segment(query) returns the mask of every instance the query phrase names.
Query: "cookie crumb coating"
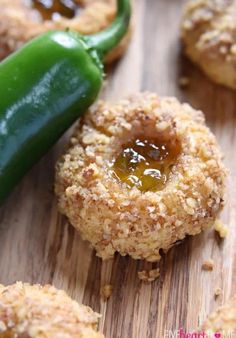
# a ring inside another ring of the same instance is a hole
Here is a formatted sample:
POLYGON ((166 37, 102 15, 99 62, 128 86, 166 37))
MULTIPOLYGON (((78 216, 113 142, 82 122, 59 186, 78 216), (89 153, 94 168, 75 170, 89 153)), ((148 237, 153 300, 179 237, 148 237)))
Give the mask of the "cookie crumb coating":
MULTIPOLYGON (((67 29, 86 35, 93 34, 102 30, 109 26, 112 22, 116 13, 116 0, 77 0, 76 2, 82 8, 74 18, 70 19, 62 16, 54 20, 43 20, 39 12, 28 5, 27 1, 17 0, 0 0, 0 59, 4 58, 11 53, 18 49, 29 40, 45 32, 53 30, 63 30, 67 29)), ((131 36, 131 29, 123 39, 120 44, 109 53, 106 58, 106 62, 109 63, 120 57, 125 51, 129 43, 131 36)))
POLYGON ((204 322, 203 328, 206 332, 210 332, 214 333, 218 332, 222 334, 221 338, 228 337, 233 337, 236 332, 236 296, 233 297, 233 298, 215 312, 210 315, 205 323, 204 322))
POLYGON ((185 7, 181 28, 183 42, 185 51, 189 58, 200 67, 211 80, 219 84, 221 84, 233 89, 236 89, 236 0, 190 0, 185 7))
POLYGON ((146 92, 134 95, 129 98, 116 103, 101 102, 81 119, 71 139, 69 148, 65 154, 58 162, 56 168, 56 180, 55 189, 58 199, 60 211, 68 217, 72 225, 80 232, 83 239, 88 240, 97 251, 97 255, 105 259, 112 258, 116 251, 123 255, 129 255, 136 259, 145 259, 151 262, 158 261, 160 257, 160 249, 167 251, 178 241, 183 239, 187 235, 196 235, 213 224, 224 204, 224 191, 226 171, 221 159, 222 156, 215 138, 205 124, 204 116, 201 111, 196 111, 187 104, 182 104, 174 98, 159 97, 155 94, 146 92), (157 138, 179 142, 181 147, 180 155, 172 168, 167 182, 162 190, 154 192, 150 191, 142 192, 135 187, 131 188, 116 179, 111 175, 110 164, 121 152, 124 144, 137 137, 157 138))
POLYGON ((97 332, 97 326, 99 315, 86 306, 80 305, 69 297, 65 292, 50 285, 43 286, 26 284, 27 283, 18 282, 9 286, 0 285, 0 337, 5 338, 19 337, 42 338, 104 338, 103 335, 97 332))

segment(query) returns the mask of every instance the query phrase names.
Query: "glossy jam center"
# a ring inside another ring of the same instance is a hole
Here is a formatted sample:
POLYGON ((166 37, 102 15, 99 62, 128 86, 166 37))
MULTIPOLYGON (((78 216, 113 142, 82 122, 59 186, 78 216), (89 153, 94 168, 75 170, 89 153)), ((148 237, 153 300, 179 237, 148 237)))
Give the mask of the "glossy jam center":
POLYGON ((50 20, 55 19, 60 16, 62 16, 68 18, 73 18, 76 14, 77 10, 79 9, 79 5, 72 0, 32 0, 31 2, 33 8, 38 10, 44 20, 50 20))
POLYGON ((178 143, 173 141, 167 142, 162 142, 159 140, 148 140, 143 138, 139 138, 125 145, 122 152, 114 162, 112 167, 113 173, 116 178, 130 187, 136 186, 139 190, 144 192, 149 191, 157 191, 163 189, 168 179, 168 177, 172 168, 175 163, 180 152, 180 147, 178 143))
POLYGON ((15 335, 12 333, 10 332, 12 331, 5 331, 5 332, 1 334, 0 332, 0 338, 14 338, 15 335))

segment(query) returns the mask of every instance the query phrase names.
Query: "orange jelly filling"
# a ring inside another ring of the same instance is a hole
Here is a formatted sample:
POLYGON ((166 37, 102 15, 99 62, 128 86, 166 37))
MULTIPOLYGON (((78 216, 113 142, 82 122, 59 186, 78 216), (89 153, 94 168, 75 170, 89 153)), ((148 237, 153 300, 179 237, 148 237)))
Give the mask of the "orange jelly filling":
POLYGON ((120 181, 127 184, 130 187, 136 187, 143 192, 150 191, 154 192, 164 188, 169 176, 170 172, 180 153, 180 147, 179 143, 173 141, 167 142, 162 142, 157 139, 153 139, 149 140, 144 138, 139 138, 130 142, 124 146, 122 152, 114 162, 112 166, 112 170, 115 177, 120 181))
POLYGON ((4 333, 0 333, 0 338, 13 338, 16 336, 12 333, 10 332, 12 331, 5 331, 4 333))
POLYGON ((55 16, 61 16, 69 18, 73 18, 76 14, 77 11, 79 7, 73 0, 32 0, 31 2, 33 8, 38 10, 42 16, 44 20, 51 20, 55 18, 57 17, 55 16))

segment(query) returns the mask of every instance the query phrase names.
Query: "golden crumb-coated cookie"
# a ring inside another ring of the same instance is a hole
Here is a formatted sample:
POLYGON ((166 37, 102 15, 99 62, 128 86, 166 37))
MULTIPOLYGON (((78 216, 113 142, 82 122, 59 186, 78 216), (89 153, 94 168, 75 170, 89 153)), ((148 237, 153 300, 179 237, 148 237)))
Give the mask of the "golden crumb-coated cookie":
POLYGON ((160 249, 167 250, 177 241, 182 239, 187 235, 195 235, 213 224, 224 203, 224 190, 226 171, 221 159, 221 154, 215 138, 205 124, 204 116, 201 111, 196 111, 187 104, 182 104, 175 98, 159 97, 155 94, 146 92, 134 95, 127 99, 116 103, 101 102, 81 120, 71 140, 70 147, 66 153, 59 161, 56 168, 56 191, 61 212, 67 216, 74 227, 79 230, 84 239, 90 241, 97 251, 98 256, 107 259, 112 257, 117 250, 122 255, 130 254, 134 259, 145 259, 149 261, 156 261, 160 259, 160 249), (142 192, 136 187, 131 188, 114 177, 111 173, 111 165, 120 153, 126 143, 138 137, 157 138, 180 144, 181 150, 178 158, 172 168, 163 190, 142 192))
POLYGON ((97 332, 97 324, 99 316, 97 313, 93 312, 91 308, 79 304, 71 299, 65 292, 50 285, 45 286, 25 284, 19 282, 9 286, 0 285, 0 338, 52 338, 104 338, 104 336, 97 332))
MULTIPOLYGON (((101 31, 110 25, 114 18, 116 13, 116 0, 78 0, 76 1, 81 8, 76 16, 70 19, 62 16, 49 20, 44 20, 39 11, 33 8, 30 0, 0 0, 0 60, 20 47, 29 40, 44 32, 52 30, 62 30, 69 29, 73 31, 88 35, 101 31)), ((130 38, 130 30, 118 46, 107 55, 106 62, 111 62, 120 57, 123 53, 128 45, 130 38)))
POLYGON ((184 13, 182 24, 182 39, 184 43, 186 53, 192 61, 199 65, 202 70, 215 82, 236 90, 236 0, 192 0, 187 3, 184 13))
POLYGON ((214 333, 218 332, 221 333, 221 338, 231 337, 233 338, 236 333, 236 296, 233 297, 233 298, 215 312, 210 315, 207 320, 203 326, 204 331, 209 332, 207 331, 214 333))

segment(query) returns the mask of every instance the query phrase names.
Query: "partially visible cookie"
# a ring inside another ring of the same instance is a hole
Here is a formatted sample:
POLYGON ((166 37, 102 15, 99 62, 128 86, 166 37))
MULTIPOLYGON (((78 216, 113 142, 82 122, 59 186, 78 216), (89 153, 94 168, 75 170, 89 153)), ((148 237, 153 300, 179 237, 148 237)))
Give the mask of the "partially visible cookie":
MULTIPOLYGON (((109 26, 112 22, 116 13, 116 0, 79 0, 75 1, 78 7, 75 11, 75 16, 71 18, 57 15, 52 18, 44 18, 42 14, 41 6, 31 5, 35 3, 40 3, 39 1, 5 0, 0 0, 0 59, 2 59, 12 52, 16 50, 29 40, 37 36, 42 33, 52 30, 63 30, 67 29, 87 35, 93 34, 102 30, 109 26)), ((124 52, 128 45, 130 38, 130 30, 118 46, 111 51, 106 58, 106 62, 111 62, 120 57, 124 52)))
POLYGON ((209 331, 213 333, 219 333, 221 334, 220 338, 229 337, 234 337, 233 333, 234 334, 236 334, 236 296, 234 296, 231 300, 221 307, 215 312, 209 316, 207 320, 203 326, 203 328, 205 332, 209 331))
POLYGON ((182 22, 181 33, 185 52, 190 59, 200 67, 209 78, 213 81, 236 90, 236 0, 191 0, 186 5, 182 22))
POLYGON ((24 284, 20 282, 9 286, 0 285, 0 338, 11 338, 15 337, 28 338, 104 338, 103 335, 97 332, 97 326, 99 315, 86 306, 80 305, 69 297, 65 292, 50 285, 45 286, 24 284))

